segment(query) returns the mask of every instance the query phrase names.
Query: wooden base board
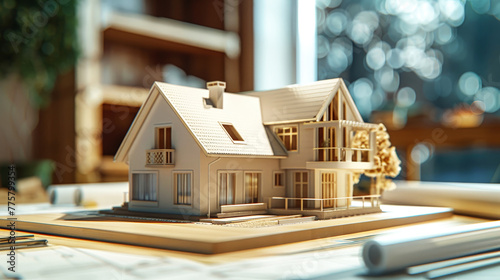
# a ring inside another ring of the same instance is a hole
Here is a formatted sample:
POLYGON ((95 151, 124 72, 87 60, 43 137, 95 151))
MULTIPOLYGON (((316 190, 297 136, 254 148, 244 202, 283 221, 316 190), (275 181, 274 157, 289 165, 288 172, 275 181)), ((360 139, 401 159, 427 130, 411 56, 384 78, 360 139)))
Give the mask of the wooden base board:
MULTIPOLYGON (((324 220, 295 224, 253 228, 246 228, 197 223, 171 223, 135 220, 131 221, 115 220, 108 217, 92 216, 89 220, 81 219, 75 220, 74 215, 66 214, 39 214, 18 216, 16 222, 16 229, 25 231, 126 244, 199 253, 212 254, 230 252, 322 238, 409 224, 452 216, 452 209, 448 208, 382 205, 383 213, 378 213, 328 220, 324 220), (72 219, 65 219, 70 215, 72 219)), ((3 221, 0 226, 6 228, 10 221, 5 217, 0 217, 3 221)))

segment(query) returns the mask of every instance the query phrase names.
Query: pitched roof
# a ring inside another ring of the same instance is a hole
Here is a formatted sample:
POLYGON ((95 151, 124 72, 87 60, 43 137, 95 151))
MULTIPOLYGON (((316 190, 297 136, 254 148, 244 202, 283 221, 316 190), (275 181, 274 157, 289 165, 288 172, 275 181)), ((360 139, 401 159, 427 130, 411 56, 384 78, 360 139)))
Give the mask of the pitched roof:
POLYGON ((286 156, 287 152, 275 139, 269 138, 273 135, 268 135, 262 121, 259 99, 251 96, 227 93, 223 93, 223 110, 205 105, 204 100, 209 97, 209 90, 168 84, 159 82, 155 82, 146 101, 141 108, 120 147, 115 157, 116 161, 126 161, 128 150, 151 108, 156 99, 156 95, 161 95, 178 116, 204 152, 208 155, 214 155, 263 156, 286 156), (235 143, 221 124, 232 124, 244 140, 242 143, 235 143))
POLYGON ((340 89, 344 92, 344 96, 355 116, 357 121, 363 121, 341 77, 334 79, 324 80, 304 85, 291 85, 283 88, 272 90, 256 92, 249 92, 244 94, 251 96, 259 97, 261 104, 263 121, 265 125, 311 121, 317 121, 323 114, 328 104, 332 101, 334 96, 340 89))
POLYGON ((127 161, 130 148, 154 103, 160 95, 174 111, 202 149, 206 155, 283 157, 287 156, 287 152, 279 140, 265 125, 284 123, 315 121, 319 120, 336 94, 341 93, 354 117, 353 121, 362 123, 363 121, 342 79, 341 78, 320 81, 307 85, 292 85, 281 89, 241 94, 223 93, 223 109, 208 107, 204 101, 210 96, 208 90, 155 82, 120 147, 115 157, 115 161, 127 161), (232 124, 244 140, 243 143, 231 139, 230 133, 224 128, 222 124, 232 124))

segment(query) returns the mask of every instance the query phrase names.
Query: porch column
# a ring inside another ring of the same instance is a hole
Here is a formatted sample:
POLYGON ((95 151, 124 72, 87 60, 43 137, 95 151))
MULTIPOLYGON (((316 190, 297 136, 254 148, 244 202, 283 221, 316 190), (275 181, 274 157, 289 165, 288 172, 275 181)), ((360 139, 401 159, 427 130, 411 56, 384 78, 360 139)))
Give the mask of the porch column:
POLYGON ((372 162, 372 164, 374 160, 374 156, 377 151, 376 142, 376 134, 375 130, 371 130, 369 134, 369 145, 370 149, 369 154, 369 162, 372 162))

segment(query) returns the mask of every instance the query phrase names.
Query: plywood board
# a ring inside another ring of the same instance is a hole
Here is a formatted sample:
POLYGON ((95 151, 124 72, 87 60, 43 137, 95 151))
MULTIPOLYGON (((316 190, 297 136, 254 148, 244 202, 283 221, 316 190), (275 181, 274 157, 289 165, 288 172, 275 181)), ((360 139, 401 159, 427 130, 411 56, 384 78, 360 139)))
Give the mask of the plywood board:
MULTIPOLYGON (((157 248, 209 254, 230 252, 328 237, 409 224, 452 216, 452 209, 448 208, 404 206, 391 206, 383 205, 383 213, 378 213, 337 219, 316 221, 297 224, 262 227, 243 227, 227 226, 198 223, 170 223, 145 220, 128 220, 99 216, 91 216, 87 219, 76 219, 68 214, 42 214, 18 216, 16 223, 17 230, 65 236, 157 248)), ((8 226, 7 217, 1 217, 2 222, 0 227, 8 226)))

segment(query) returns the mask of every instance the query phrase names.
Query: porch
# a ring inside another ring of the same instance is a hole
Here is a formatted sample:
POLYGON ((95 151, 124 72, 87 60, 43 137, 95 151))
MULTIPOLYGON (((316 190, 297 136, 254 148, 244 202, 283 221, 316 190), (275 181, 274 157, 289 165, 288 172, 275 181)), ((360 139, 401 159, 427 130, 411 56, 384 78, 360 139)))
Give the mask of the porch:
POLYGON ((301 214, 305 216, 315 216, 319 219, 327 219, 358 215, 381 212, 380 205, 380 195, 368 195, 364 196, 358 196, 334 198, 299 198, 277 197, 270 197, 268 201, 268 214, 282 215, 301 214), (275 208, 276 204, 282 204, 275 208), (336 206, 338 205, 347 205, 345 206, 336 206), (351 204, 347 203, 349 200, 351 204), (294 207, 289 206, 294 205, 294 207))

